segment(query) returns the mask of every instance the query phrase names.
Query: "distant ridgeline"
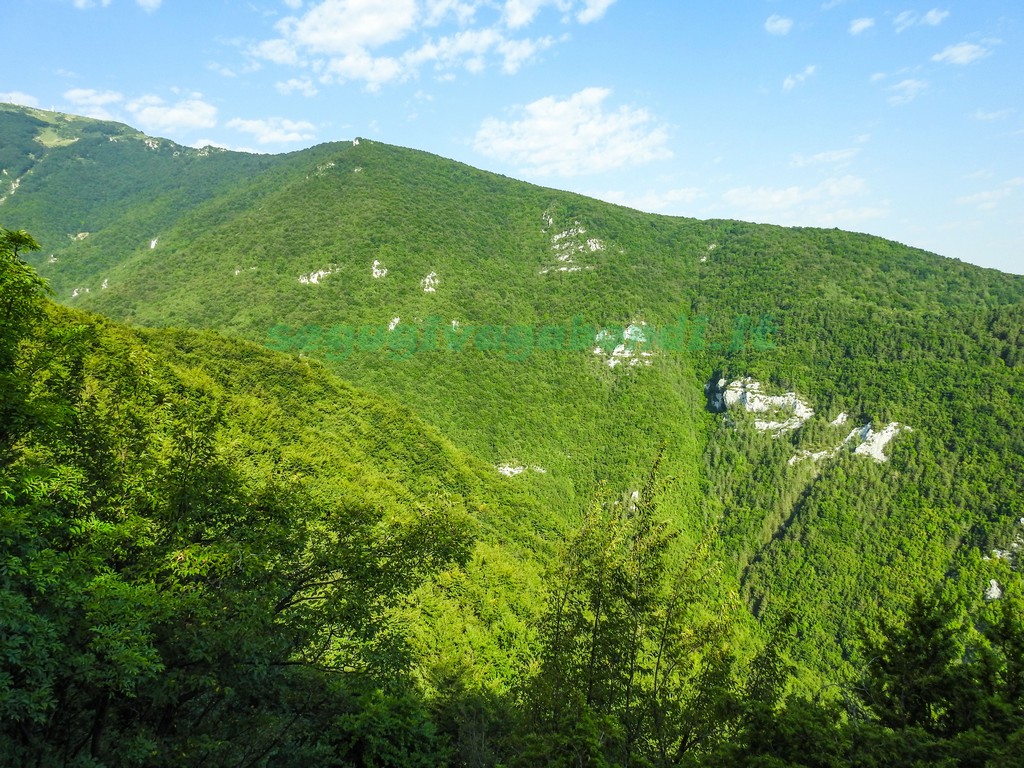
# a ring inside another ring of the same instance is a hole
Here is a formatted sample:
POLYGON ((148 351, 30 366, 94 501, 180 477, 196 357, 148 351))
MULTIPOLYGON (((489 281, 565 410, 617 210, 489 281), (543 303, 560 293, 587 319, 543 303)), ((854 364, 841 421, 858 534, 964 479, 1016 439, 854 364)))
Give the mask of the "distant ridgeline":
MULTIPOLYGON (((498 501, 479 514, 479 546, 500 549, 503 567, 541 573, 562 541, 603 499, 624 509, 636 500, 655 466, 652 503, 677 534, 671 549, 679 559, 698 545, 723 566, 704 586, 703 600, 741 605, 737 647, 755 649, 762 631, 784 633, 799 692, 857 679, 866 667, 870 632, 900 621, 919 595, 940 593, 973 611, 1020 594, 1017 551, 1024 541, 1024 279, 958 262, 865 234, 652 215, 506 178, 421 152, 359 139, 272 157, 184 147, 115 124, 3 105, 0 109, 0 224, 33 233, 43 249, 26 258, 50 284, 56 301, 136 326, 211 330, 311 361, 423 423, 478 464, 498 501)), ((494 691, 505 690, 524 672, 508 659, 474 657, 469 647, 450 675, 494 691)), ((479 596, 500 588, 473 572, 434 587, 479 596)), ((498 628, 471 623, 492 655, 501 645, 498 628)), ((311 418, 331 403, 310 399, 311 418)), ((540 582, 527 603, 542 604, 540 582)), ((493 608, 525 621, 518 608, 493 608)))

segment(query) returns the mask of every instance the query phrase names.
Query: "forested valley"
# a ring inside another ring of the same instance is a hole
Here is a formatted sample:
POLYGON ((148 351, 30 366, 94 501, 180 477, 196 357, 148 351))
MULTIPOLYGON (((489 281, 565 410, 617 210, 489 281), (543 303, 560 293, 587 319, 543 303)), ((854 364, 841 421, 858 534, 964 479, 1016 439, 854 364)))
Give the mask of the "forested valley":
POLYGON ((20 182, 0 206, 0 468, 0 763, 16 766, 1019 766, 1024 749, 1024 601, 1018 554, 1024 543, 1024 280, 854 233, 654 216, 484 173, 437 157, 363 140, 274 157, 189 149, 110 123, 7 106, 0 110, 0 166, 20 182))

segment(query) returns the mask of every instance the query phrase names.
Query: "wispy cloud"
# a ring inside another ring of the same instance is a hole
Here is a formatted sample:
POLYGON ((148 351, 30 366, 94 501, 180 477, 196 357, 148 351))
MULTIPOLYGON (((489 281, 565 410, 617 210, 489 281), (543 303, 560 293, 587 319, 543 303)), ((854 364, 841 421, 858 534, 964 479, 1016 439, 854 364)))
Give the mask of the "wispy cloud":
POLYGON ((286 81, 275 83, 275 89, 283 95, 290 95, 294 93, 298 93, 304 96, 309 97, 317 95, 318 91, 310 78, 292 78, 286 81))
POLYGON ((127 103, 126 107, 140 127, 147 131, 172 133, 202 128, 216 127, 217 121, 217 108, 203 100, 202 94, 192 93, 172 104, 166 104, 161 97, 154 95, 145 95, 127 103))
POLYGON ((0 92, 0 102, 15 104, 28 107, 35 108, 39 107, 39 100, 35 97, 26 93, 18 91, 8 91, 6 92, 0 92))
POLYGON ((696 187, 687 187, 656 191, 650 191, 634 196, 618 191, 613 191, 602 194, 600 198, 609 202, 643 211, 656 213, 663 212, 683 212, 686 207, 691 205, 699 199, 706 197, 706 191, 696 187))
POLYGON ((585 0, 583 8, 577 12, 576 16, 578 23, 585 24, 601 19, 606 11, 616 0, 585 0))
POLYGON ((124 100, 124 96, 119 92, 108 90, 103 91, 81 88, 77 88, 66 91, 63 95, 65 99, 71 103, 78 114, 102 120, 110 120, 115 119, 114 115, 107 110, 109 106, 120 103, 124 100))
POLYGON ((515 74, 521 67, 538 53, 551 47, 555 42, 554 38, 550 36, 536 39, 508 40, 501 41, 496 47, 496 52, 502 56, 501 70, 507 74, 515 74))
POLYGON ((608 109, 604 105, 611 93, 608 88, 585 88, 563 100, 550 95, 517 110, 516 118, 511 120, 488 118, 481 125, 474 140, 474 149, 484 155, 515 164, 523 173, 538 176, 573 176, 590 174, 671 157, 672 153, 667 146, 668 132, 647 110, 630 106, 608 109))
POLYGON ((998 206, 999 202, 1013 194, 1018 187, 1024 186, 1024 177, 1015 177, 995 188, 956 198, 956 203, 960 205, 972 206, 979 210, 993 210, 998 206))
POLYGON ((505 74, 513 74, 538 55, 564 38, 563 34, 523 34, 527 27, 550 19, 541 12, 550 7, 559 12, 558 25, 587 24, 600 20, 616 0, 505 0, 499 3, 471 0, 322 0, 305 6, 292 5, 300 13, 283 18, 274 26, 279 36, 257 42, 249 50, 250 55, 259 61, 310 70, 323 85, 352 81, 361 82, 371 91, 416 77, 424 67, 432 66, 437 77, 445 79, 459 69, 476 74, 496 63, 505 74), (454 23, 459 29, 440 37, 433 36, 435 28, 446 22, 454 23))
POLYGON ((902 105, 910 103, 927 90, 929 84, 925 81, 916 79, 909 78, 889 87, 890 96, 888 100, 890 104, 897 105, 902 105))
POLYGON ((893 23, 898 34, 914 26, 938 26, 950 15, 949 11, 934 8, 923 14, 916 11, 904 11, 900 13, 893 19, 893 23))
POLYGON ((531 23, 542 7, 549 4, 550 0, 508 0, 504 3, 503 16, 504 23, 510 28, 515 29, 523 27, 531 23))
POLYGON ((426 0, 425 7, 426 15, 422 22, 428 26, 435 26, 449 18, 454 19, 459 25, 467 25, 471 23, 481 3, 480 0, 426 0))
POLYGON ((830 198, 846 197, 863 192, 865 188, 865 181, 852 175, 829 179, 813 187, 792 186, 788 187, 755 187, 747 186, 728 190, 723 196, 726 201, 751 211, 779 211, 789 209, 799 204, 830 198))
MULTIPOLYGON (((112 0, 72 0, 72 4, 76 9, 85 10, 96 7, 101 7, 105 8, 111 6, 112 0)), ((136 0, 137 5, 147 11, 151 12, 160 8, 163 0, 136 0)))
POLYGON ((848 163, 860 152, 860 148, 855 148, 827 151, 817 153, 807 156, 800 154, 793 155, 792 163, 797 167, 801 167, 819 164, 844 164, 848 163))
POLYGON ((931 61, 963 65, 967 64, 990 55, 991 49, 972 43, 962 42, 960 43, 948 46, 938 53, 931 57, 931 61))
POLYGON ((219 149, 228 150, 238 152, 243 152, 251 154, 266 154, 266 152, 246 146, 238 146, 232 145, 216 140, 206 138, 202 138, 192 143, 190 146, 197 149, 201 149, 205 147, 213 147, 219 149))
POLYGON ((279 117, 273 117, 265 119, 232 119, 225 124, 227 128, 249 134, 260 144, 279 143, 290 143, 313 140, 316 136, 314 124, 304 121, 296 121, 279 117))
POLYGON ((756 221, 764 221, 780 224, 794 224, 816 226, 849 226, 865 221, 888 216, 888 202, 875 200, 865 203, 857 199, 870 196, 865 179, 850 175, 829 178, 813 186, 757 187, 748 186, 730 189, 723 194, 722 198, 729 208, 729 215, 756 221))
POLYGON ((973 115, 973 118, 980 121, 995 121, 1003 119, 1013 114, 1014 110, 1008 108, 994 111, 987 111, 980 109, 976 110, 973 115))
MULTIPOLYGON (((571 0, 503 0, 502 7, 503 22, 511 29, 521 28, 533 23, 541 10, 549 6, 564 14, 574 16, 579 23, 584 24, 596 21, 603 17, 607 10, 617 0, 582 0, 578 2, 571 0)), ((476 5, 482 5, 477 1, 476 5)))
POLYGON ((866 17, 852 20, 849 26, 849 33, 855 36, 859 35, 871 28, 875 26, 875 19, 866 17))
POLYGON ((799 73, 787 76, 783 82, 783 89, 787 91, 791 90, 805 81, 816 73, 817 69, 817 65, 809 65, 799 73))
POLYGON ((894 18, 893 23, 898 33, 917 24, 918 15, 916 12, 910 11, 903 11, 894 18))
POLYGON ((379 46, 402 39, 415 27, 418 19, 418 7, 415 0, 378 0, 374 3, 363 0, 326 0, 309 9, 302 17, 286 17, 276 27, 285 34, 284 38, 296 46, 315 54, 342 55, 379 46))
POLYGON ((770 34, 775 35, 785 35, 789 33, 793 25, 793 20, 776 14, 771 16, 765 21, 764 26, 765 30, 770 34))

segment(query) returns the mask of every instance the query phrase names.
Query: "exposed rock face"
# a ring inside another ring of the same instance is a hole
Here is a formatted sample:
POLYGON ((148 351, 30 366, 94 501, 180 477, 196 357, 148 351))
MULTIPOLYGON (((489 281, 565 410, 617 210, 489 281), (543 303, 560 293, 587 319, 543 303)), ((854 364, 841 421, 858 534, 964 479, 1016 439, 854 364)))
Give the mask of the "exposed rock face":
POLYGON ((498 473, 506 477, 514 477, 521 474, 529 469, 537 473, 544 474, 548 473, 546 469, 536 465, 526 466, 508 463, 503 463, 495 467, 498 473))
POLYGON ((814 410, 793 391, 779 395, 768 395, 762 392, 762 384, 749 376, 729 383, 723 378, 713 385, 709 384, 706 388, 711 408, 721 412, 740 407, 749 413, 764 414, 764 419, 755 419, 754 425, 756 429, 763 431, 772 431, 775 436, 797 429, 814 415, 814 410))
MULTIPOLYGON (((547 274, 551 272, 576 272, 586 269, 593 269, 592 265, 584 266, 578 265, 575 261, 575 257, 582 254, 604 251, 606 247, 604 241, 596 237, 585 238, 586 230, 578 221, 574 221, 572 226, 557 232, 550 234, 551 251, 559 265, 540 269, 540 274, 547 274)), ((555 224, 553 217, 546 211, 542 217, 545 225, 541 232, 547 234, 554 228, 555 224)))
MULTIPOLYGON (((888 457, 884 454, 884 449, 893 438, 903 431, 912 431, 910 427, 892 421, 882 430, 878 432, 873 430, 871 424, 852 430, 842 442, 833 448, 818 452, 802 451, 790 458, 788 462, 790 466, 808 458, 817 461, 835 456, 843 448, 851 444, 855 445, 854 454, 867 456, 879 462, 888 461, 888 457)), ((835 421, 830 424, 834 426, 840 425, 835 421)))
POLYGON ((326 277, 332 274, 336 269, 336 265, 331 265, 324 268, 298 277, 298 282, 307 285, 314 285, 319 284, 326 277))
POLYGON ((613 368, 622 363, 632 366, 643 365, 650 366, 653 352, 643 348, 651 339, 645 322, 632 323, 624 329, 620 336, 611 330, 605 329, 599 331, 595 338, 594 354, 607 357, 607 366, 613 368), (609 351, 611 344, 616 345, 609 351))
POLYGON ((985 599, 991 601, 1001 599, 1003 595, 1002 589, 999 583, 995 579, 991 579, 988 588, 985 593, 985 599))
MULTIPOLYGON (((770 431, 775 438, 799 428, 814 416, 814 409, 794 392, 773 395, 765 394, 761 383, 749 376, 729 382, 724 378, 709 382, 705 387, 709 408, 720 413, 738 409, 764 416, 754 420, 754 428, 763 431, 770 431)), ((854 429, 841 441, 832 447, 817 451, 802 450, 790 458, 788 462, 792 466, 808 458, 816 462, 836 456, 844 447, 852 446, 853 453, 882 462, 889 460, 883 451, 891 440, 904 431, 912 431, 909 426, 891 422, 877 432, 870 423, 854 429)), ((849 419, 845 412, 829 423, 833 427, 843 426, 849 419)))
POLYGON ((871 429, 871 425, 866 425, 858 431, 862 441, 855 449, 856 454, 868 456, 880 462, 888 461, 882 450, 901 431, 911 429, 896 422, 891 422, 879 433, 871 429))

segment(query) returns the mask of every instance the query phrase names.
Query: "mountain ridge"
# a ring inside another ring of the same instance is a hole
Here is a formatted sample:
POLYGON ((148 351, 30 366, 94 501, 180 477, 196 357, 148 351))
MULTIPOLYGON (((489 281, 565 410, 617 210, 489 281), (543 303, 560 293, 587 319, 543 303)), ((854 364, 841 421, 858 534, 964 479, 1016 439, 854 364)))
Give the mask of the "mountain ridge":
POLYGON ((6 225, 49 235, 35 266, 51 281, 59 300, 140 325, 208 328, 313 358, 361 388, 402 404, 494 470, 497 480, 523 488, 559 526, 579 520, 603 483, 627 497, 638 489, 659 450, 668 484, 661 507, 691 542, 713 529, 729 571, 716 589, 742 591, 752 612, 767 626, 798 606, 807 616, 797 657, 812 679, 832 679, 857 664, 855 617, 883 615, 909 603, 909 584, 935 583, 963 570, 962 581, 983 584, 986 564, 973 556, 994 544, 1024 511, 1013 477, 1021 470, 1020 366, 1024 363, 1024 280, 862 234, 654 215, 524 183, 425 153, 365 140, 330 143, 272 158, 221 153, 189 161, 142 145, 126 147, 99 137, 53 148, 44 166, 0 206, 6 225), (711 408, 705 386, 750 378, 767 398, 791 393, 815 412, 783 435, 757 429, 757 415, 711 408), (851 451, 818 460, 791 460, 832 450, 852 429, 882 432, 892 423, 910 426, 886 446, 882 463, 851 451), (54 199, 76 214, 88 236, 77 241, 50 220, 54 199), (462 335, 470 326, 502 329, 500 337, 472 344, 462 335), (517 360, 510 353, 510 330, 531 339, 531 354, 517 360), (119 177, 98 204, 83 180, 119 177), (682 339, 672 350, 654 348, 654 328, 682 339), (585 329, 593 347, 568 343, 573 328, 585 329), (842 430, 830 424, 842 412, 853 422, 842 430))

